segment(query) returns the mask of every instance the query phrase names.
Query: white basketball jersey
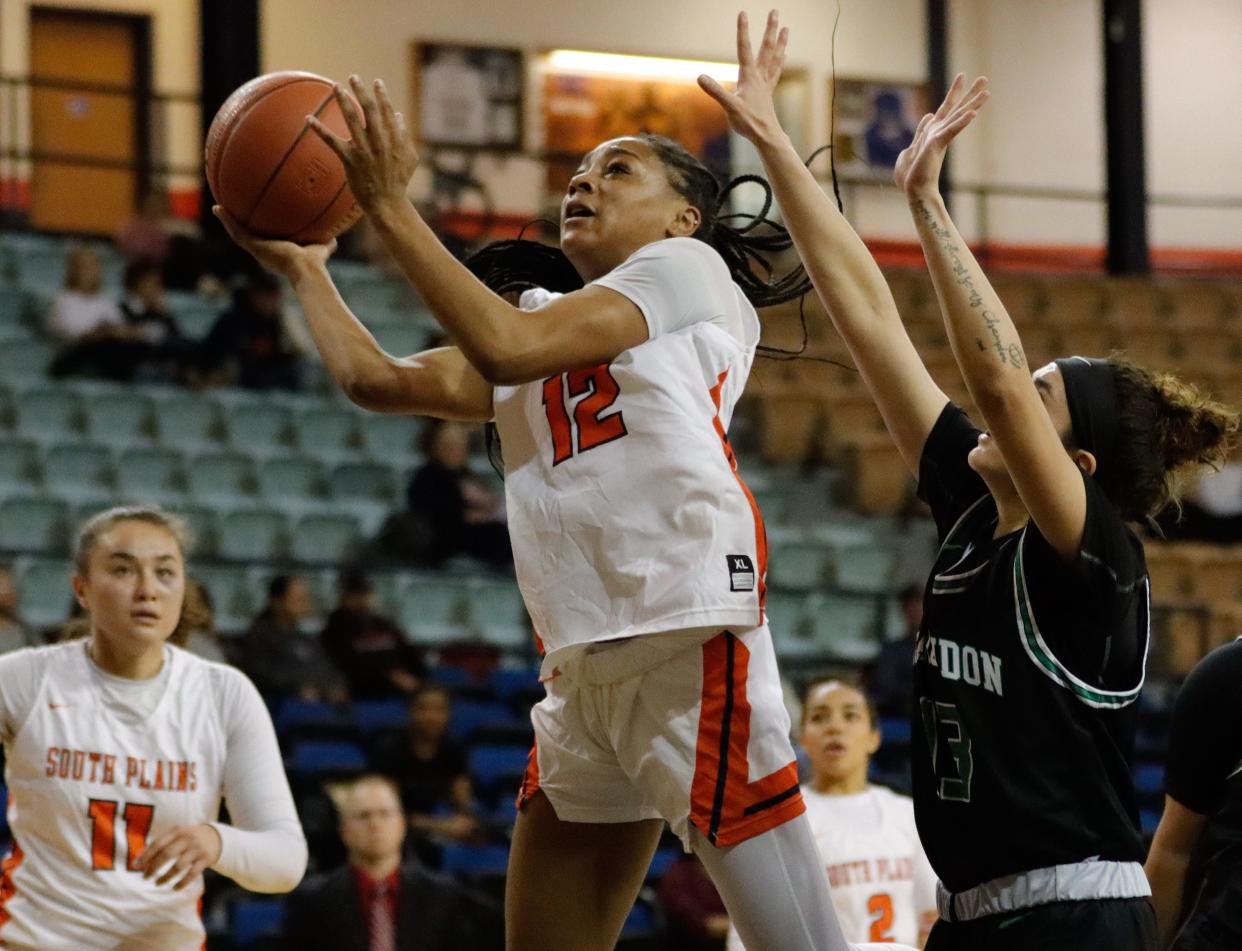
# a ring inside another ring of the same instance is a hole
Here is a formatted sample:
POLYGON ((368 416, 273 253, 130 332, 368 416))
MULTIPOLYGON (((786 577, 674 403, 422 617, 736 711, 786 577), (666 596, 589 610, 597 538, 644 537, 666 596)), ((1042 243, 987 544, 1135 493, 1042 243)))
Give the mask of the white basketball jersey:
MULTIPOLYGON (((652 333, 647 341, 619 355, 611 364, 571 371, 519 386, 495 389, 495 417, 503 448, 508 515, 519 585, 550 664, 557 650, 594 641, 693 628, 754 627, 761 623, 766 566, 766 539, 760 512, 738 474, 726 435, 733 411, 747 380, 759 334, 758 318, 713 248, 682 237, 649 245, 597 283, 630 296, 643 312, 652 333)), ((535 310, 557 296, 538 289, 522 295, 523 309, 535 310)))
MULTIPOLYGON (((852 943, 883 942, 917 945, 922 915, 935 911, 935 876, 923 852, 915 827, 912 800, 883 787, 869 787, 865 792, 846 796, 824 795, 804 786, 802 791, 810 821, 825 868, 833 902, 845 939, 852 943)), ((745 951, 735 930, 729 933, 728 951, 745 951)))
POLYGON ((204 932, 198 912, 202 878, 179 892, 145 879, 130 866, 145 845, 173 826, 210 822, 218 819, 226 739, 210 675, 217 666, 173 647, 166 648, 167 684, 151 716, 135 721, 107 702, 107 678, 90 665, 81 640, 48 648, 42 681, 29 715, 6 744, 6 779, 9 791, 8 817, 15 844, 0 879, 0 946, 45 951, 188 951, 204 947, 204 932))

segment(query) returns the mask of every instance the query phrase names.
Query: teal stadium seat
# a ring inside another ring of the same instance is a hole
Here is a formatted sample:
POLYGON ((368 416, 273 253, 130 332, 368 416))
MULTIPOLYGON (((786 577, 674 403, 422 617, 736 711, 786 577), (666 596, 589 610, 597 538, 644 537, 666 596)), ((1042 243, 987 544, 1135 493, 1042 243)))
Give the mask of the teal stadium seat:
POLYGON ((191 566, 190 575, 202 583, 210 595, 217 630, 231 634, 239 633, 247 628, 260 606, 253 595, 246 568, 241 566, 231 566, 195 564, 191 566))
POLYGON ((233 406, 228 413, 227 427, 230 444, 236 449, 252 456, 267 456, 284 452, 293 444, 293 415, 286 407, 272 403, 246 402, 233 406))
POLYGON ((73 596, 71 582, 73 568, 70 562, 62 560, 54 561, 33 560, 18 564, 15 579, 21 599, 21 612, 24 619, 36 629, 46 629, 61 625, 69 618, 73 603, 73 596))
POLYGON ((26 441, 5 441, 0 442, 0 493, 5 497, 17 494, 30 494, 41 482, 41 470, 37 443, 26 441))
POLYGON ((421 428, 420 419, 411 416, 367 414, 361 417, 361 431, 363 448, 371 458, 406 465, 412 464, 418 453, 418 438, 421 428))
POLYGON ((822 645, 817 644, 813 636, 810 613, 811 601, 805 594, 769 591, 766 606, 766 618, 772 636, 774 648, 780 658, 791 660, 821 657, 826 652, 822 645))
POLYGON ((211 452, 194 457, 187 465, 188 484, 191 496, 197 500, 218 503, 237 503, 253 496, 258 485, 254 464, 248 456, 235 452, 211 452))
POLYGON ((0 548, 8 551, 25 552, 54 552, 61 555, 68 550, 68 505, 60 499, 29 498, 11 498, 0 502, 0 548))
POLYGON ((192 449, 218 447, 225 432, 219 407, 214 401, 202 396, 187 395, 178 397, 174 396, 159 401, 156 407, 158 437, 161 444, 192 449))
POLYGON ((155 432, 153 401, 140 393, 129 391, 108 394, 100 394, 83 401, 87 436, 94 442, 120 446, 145 446, 152 442, 155 432))
POLYGON ((340 464, 333 470, 330 481, 333 498, 341 500, 355 500, 380 502, 389 505, 398 504, 400 497, 398 480, 392 468, 381 462, 351 462, 340 464))
POLYGON ((297 441, 302 453, 327 462, 358 457, 362 445, 360 431, 361 412, 343 407, 323 406, 300 413, 296 418, 297 441))
POLYGON ((422 577, 409 583, 402 589, 399 620, 400 625, 416 643, 441 643, 469 636, 469 584, 451 579, 433 579, 422 577))
POLYGON ((261 494, 270 501, 323 499, 326 495, 327 480, 324 467, 316 460, 301 455, 270 459, 261 464, 258 475, 261 494))
POLYGON ((515 582, 477 579, 471 587, 469 601, 471 627, 497 646, 514 649, 534 646, 532 630, 521 594, 515 582))
POLYGON ((52 358, 52 347, 42 340, 23 335, 17 336, 0 336, 0 379, 9 380, 41 380, 45 378, 52 358))
POLYGON ((849 591, 873 593, 882 593, 892 589, 895 554, 891 547, 875 543, 866 543, 839 547, 835 554, 835 587, 849 591))
POLYGON ((374 326, 372 329, 377 341, 386 352, 395 357, 405 357, 423 350, 427 336, 426 329, 404 323, 396 323, 387 325, 374 326))
POLYGON ((832 562, 831 551, 824 546, 811 542, 774 542, 771 550, 768 578, 770 584, 785 589, 799 591, 812 591, 822 587, 827 582, 832 562))
POLYGON ((117 493, 129 502, 153 502, 174 505, 185 498, 186 478, 181 453, 173 449, 148 447, 125 450, 119 457, 116 469, 117 493))
POLYGON ((47 489, 58 496, 77 501, 100 498, 111 498, 116 484, 111 450, 106 447, 83 444, 55 446, 49 449, 44 460, 44 482, 47 489))
POLYGON ((294 529, 291 554, 295 561, 310 564, 326 564, 337 565, 346 563, 352 556, 360 540, 360 532, 357 520, 350 515, 312 514, 299 519, 294 529))
POLYGON ((288 544, 288 533, 285 515, 277 511, 268 509, 249 509, 227 513, 218 520, 217 555, 228 560, 245 562, 278 560, 284 557, 288 544))
POLYGON ((82 402, 77 394, 65 388, 38 387, 19 394, 16 403, 17 430, 21 435, 45 444, 74 442, 81 437, 83 420, 82 402))
POLYGON ((172 511, 183 520, 189 528, 191 539, 192 556, 196 558, 209 559, 216 557, 218 541, 217 513, 212 507, 178 504, 172 507, 172 511))
POLYGON ((876 628, 878 622, 877 603, 873 598, 825 594, 813 595, 809 608, 814 640, 822 652, 843 660, 860 663, 874 659, 879 650, 880 644, 876 628))

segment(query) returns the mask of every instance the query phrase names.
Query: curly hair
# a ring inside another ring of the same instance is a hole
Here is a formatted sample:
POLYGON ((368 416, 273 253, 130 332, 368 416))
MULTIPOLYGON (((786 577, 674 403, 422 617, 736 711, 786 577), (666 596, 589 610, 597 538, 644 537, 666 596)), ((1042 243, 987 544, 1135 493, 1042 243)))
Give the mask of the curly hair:
POLYGON ((1237 444, 1240 420, 1238 412, 1212 398, 1197 387, 1170 374, 1145 368, 1115 355, 1108 361, 1113 365, 1119 406, 1120 440, 1112 484, 1101 486, 1127 519, 1139 521, 1155 515, 1171 505, 1180 508, 1179 492, 1186 478, 1204 467, 1219 470, 1237 444))

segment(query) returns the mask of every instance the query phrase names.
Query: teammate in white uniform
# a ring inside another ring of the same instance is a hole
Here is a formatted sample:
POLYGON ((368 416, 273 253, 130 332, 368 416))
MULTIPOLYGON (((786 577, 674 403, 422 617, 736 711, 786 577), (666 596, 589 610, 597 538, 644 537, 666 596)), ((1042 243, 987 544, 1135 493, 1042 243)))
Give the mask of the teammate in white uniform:
MULTIPOLYGON (((881 744, 875 707, 861 688, 844 680, 832 679, 811 684, 805 695, 800 741, 809 758, 811 777, 802 790, 836 911, 848 941, 897 941, 922 947, 937 916, 935 896, 936 878, 919 842, 911 799, 866 781, 871 757, 881 744)), ((728 951, 744 951, 739 935, 732 929, 728 941, 728 951)))
POLYGON ((794 298, 807 288, 799 274, 771 284, 757 277, 747 253, 773 249, 783 238, 747 236, 718 218, 720 186, 706 168, 671 140, 643 135, 604 142, 584 158, 562 203, 562 250, 517 241, 491 253, 481 282, 447 252, 405 197, 418 158, 379 81, 372 88, 352 79, 355 102, 338 89, 351 141, 307 120, 343 160, 353 190, 385 244, 457 346, 396 359, 384 353, 340 299, 324 264, 332 249, 258 240, 219 209, 234 238, 267 266, 288 275, 329 370, 355 402, 374 410, 496 422, 502 436, 510 523, 519 583, 543 644, 547 695, 533 713, 537 747, 522 791, 507 883, 507 929, 509 949, 612 948, 638 891, 665 821, 700 855, 744 937, 755 951, 846 948, 835 918, 801 797, 775 661, 763 614, 767 543, 758 510, 740 478, 725 433, 759 341, 756 305, 794 298), (520 310, 498 294, 526 290, 520 310))
POLYGON ((156 509, 133 507, 102 512, 84 524, 75 552, 74 595, 88 614, 89 636, 48 647, 25 649, 0 657, 0 735, 5 747, 9 822, 14 842, 0 878, 0 946, 17 951, 189 951, 206 946, 199 913, 203 870, 210 867, 254 892, 291 891, 305 872, 307 853, 269 715, 256 690, 237 669, 203 660, 166 643, 180 622, 184 592, 183 531, 177 520, 156 509), (217 822, 222 798, 227 800, 232 825, 217 822))

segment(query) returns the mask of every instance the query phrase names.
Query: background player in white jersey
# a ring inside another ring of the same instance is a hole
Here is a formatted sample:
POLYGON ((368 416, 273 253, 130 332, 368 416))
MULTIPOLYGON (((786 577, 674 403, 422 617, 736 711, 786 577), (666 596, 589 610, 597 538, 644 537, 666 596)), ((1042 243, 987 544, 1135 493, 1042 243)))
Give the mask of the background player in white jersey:
MULTIPOLYGON (((860 686, 845 679, 827 679, 810 684, 804 696, 800 742, 809 760, 810 776, 802 791, 837 914, 847 940, 862 942, 898 941, 921 947, 936 918, 935 877, 918 838, 912 800, 886 788, 869 784, 867 777, 871 757, 879 747, 881 738, 875 705, 860 686)), ((728 941, 728 951, 744 951, 739 935, 732 929, 728 941)))
POLYGON ((351 142, 308 120, 342 159, 353 191, 387 247, 457 345, 397 360, 385 354, 343 304, 324 265, 332 249, 254 240, 221 212, 234 237, 268 266, 288 275, 329 369, 354 401, 373 409, 497 423, 502 439, 511 534, 519 585, 547 653, 543 667, 548 696, 533 711, 537 745, 521 798, 507 882, 506 916, 510 949, 610 948, 616 941, 666 821, 699 855, 753 951, 844 948, 801 799, 771 642, 763 618, 767 539, 754 500, 739 478, 726 432, 759 342, 755 305, 793 298, 806 288, 800 272, 770 283, 755 275, 756 253, 787 245, 783 231, 746 235, 717 216, 722 192, 712 173, 674 141, 649 135, 611 139, 585 156, 563 200, 561 249, 520 242, 492 250, 481 283, 442 246, 405 196, 418 158, 380 83, 367 87, 355 78, 351 86, 367 122, 341 89, 337 98, 349 121, 351 142), (495 292, 524 291, 519 310, 495 292))
POLYGON ((86 613, 88 636, 49 647, 23 649, 0 658, 0 735, 5 747, 12 849, 0 879, 0 946, 17 951, 189 951, 205 946, 199 913, 203 869, 211 868, 255 892, 289 892, 305 872, 307 853, 269 715, 254 686, 236 669, 200 659, 167 643, 181 621, 185 585, 184 530, 179 520, 155 508, 128 507, 109 510, 84 523, 76 544, 73 594, 86 613), (221 800, 227 800, 232 824, 218 822, 221 800))

